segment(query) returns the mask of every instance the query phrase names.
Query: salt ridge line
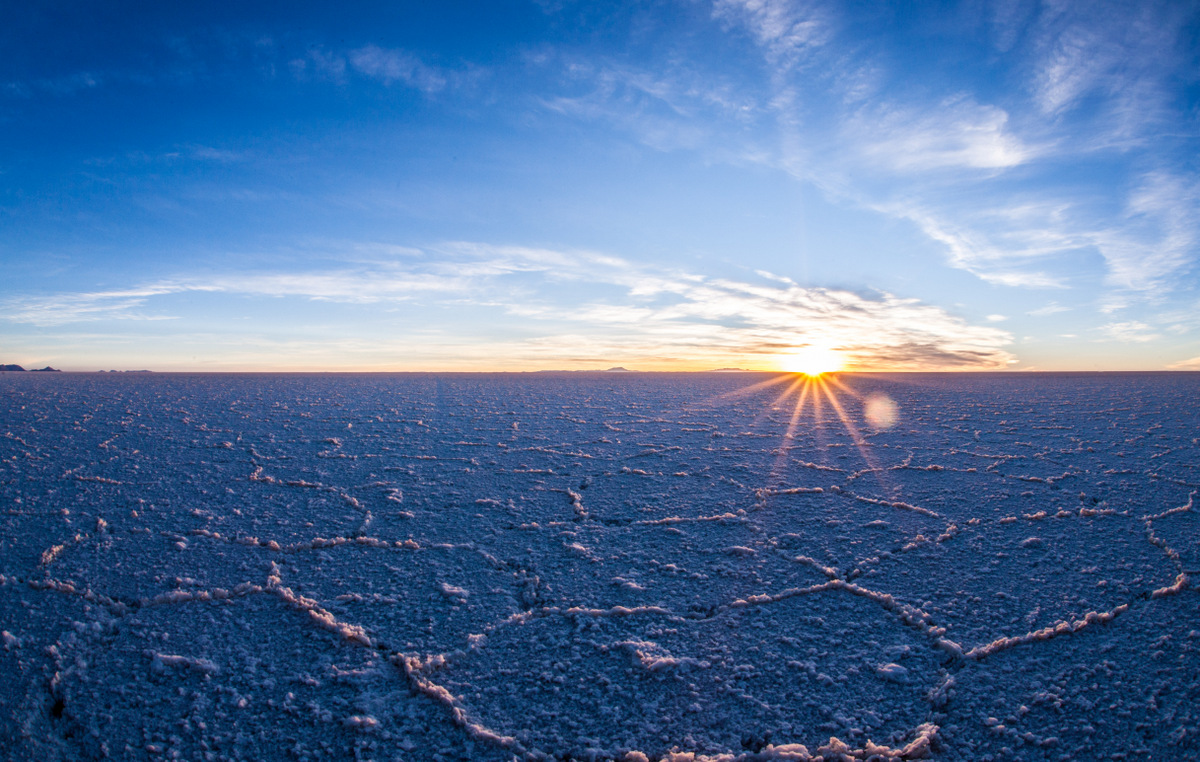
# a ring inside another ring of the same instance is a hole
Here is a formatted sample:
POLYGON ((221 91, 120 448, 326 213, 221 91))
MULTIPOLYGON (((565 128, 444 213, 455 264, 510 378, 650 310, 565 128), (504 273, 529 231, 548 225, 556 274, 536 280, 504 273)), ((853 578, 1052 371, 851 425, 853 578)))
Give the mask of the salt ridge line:
POLYGON ((786 495, 809 494, 823 494, 826 490, 821 487, 762 487, 753 489, 756 500, 755 507, 765 507, 768 498, 778 496, 786 495))
POLYGON ((348 624, 339 621, 336 617, 313 600, 297 594, 289 587, 283 585, 280 568, 273 561, 268 575, 266 589, 294 608, 307 612, 314 623, 323 628, 337 634, 350 641, 358 643, 369 648, 376 648, 375 643, 361 626, 348 624))
MULTIPOLYGON (((915 729, 913 739, 899 749, 872 743, 869 739, 862 747, 853 747, 834 737, 830 737, 829 741, 812 752, 803 744, 768 745, 761 751, 736 754, 721 754, 711 755, 688 752, 668 752, 661 758, 661 762, 852 762, 856 760, 871 760, 881 762, 898 762, 902 760, 926 759, 932 751, 932 745, 941 728, 933 723, 924 723, 915 729)), ((649 762, 649 757, 638 751, 625 754, 624 762, 649 762)))
MULTIPOLYGON (((915 456, 915 451, 911 449, 905 448, 906 455, 903 461, 899 464, 888 466, 871 466, 854 472, 848 475, 846 479, 847 482, 856 480, 868 474, 877 474, 895 470, 903 470, 909 468, 911 463, 915 456)), ((866 445, 871 445, 867 441, 866 445)))
POLYGON ((1048 640, 1061 635, 1075 633, 1090 625, 1106 623, 1129 610, 1129 604, 1122 604, 1109 611, 1103 612, 1090 611, 1083 618, 1069 621, 1060 621, 1050 626, 1015 637, 998 638, 990 643, 973 648, 964 654, 967 659, 978 660, 1013 647, 1039 641, 1048 640))
MULTIPOLYGON (((117 486, 124 486, 123 482, 106 477, 78 474, 89 464, 82 464, 74 468, 67 470, 63 475, 64 478, 70 478, 76 481, 83 482, 89 482, 117 486)), ((100 445, 106 449, 107 442, 110 442, 117 437, 113 437, 100 445)), ((116 459, 114 457, 107 462, 111 462, 116 459)))
MULTIPOLYGON (((931 540, 922 533, 918 533, 897 549, 859 559, 855 565, 848 570, 844 576, 849 581, 865 575, 870 567, 883 561, 885 557, 889 557, 914 550, 927 544, 940 544, 948 541, 959 533, 960 527, 952 520, 941 533, 931 540)), ((972 525, 980 523, 977 519, 970 519, 965 523, 972 525)))
POLYGON ((1013 637, 999 638, 987 644, 965 650, 962 645, 946 637, 947 629, 931 623, 931 617, 920 608, 899 602, 890 594, 878 592, 841 579, 832 579, 827 582, 802 588, 791 588, 778 593, 753 595, 730 603, 726 608, 737 608, 774 603, 794 597, 838 589, 872 600, 899 617, 903 623, 931 638, 936 646, 952 654, 972 660, 979 660, 1003 650, 1028 643, 1046 640, 1062 635, 1075 633, 1090 625, 1107 623, 1129 609, 1129 604, 1122 604, 1109 611, 1089 611, 1080 619, 1060 621, 1041 629, 1013 637))
POLYGON ((643 520, 631 522, 631 526, 664 526, 685 523, 718 522, 728 521, 746 523, 754 523, 743 511, 738 514, 728 512, 718 515, 691 517, 678 517, 674 516, 650 520, 643 520))
POLYGON ((255 469, 248 477, 250 481, 297 488, 312 489, 338 495, 349 505, 357 510, 365 512, 369 518, 370 511, 363 506, 359 500, 340 488, 326 485, 319 482, 309 482, 303 479, 283 480, 264 473, 263 466, 255 465, 255 469))
POLYGON ((1147 538, 1150 542, 1161 549, 1175 564, 1178 570, 1178 574, 1173 584, 1154 590, 1151 594, 1152 598, 1157 598, 1180 593, 1189 586, 1189 576, 1183 566, 1183 562, 1179 553, 1155 533, 1153 522, 1177 514, 1192 511, 1196 490, 1189 494, 1187 503, 1157 514, 1143 516, 1147 538))
POLYGON ((219 666, 209 659, 170 654, 164 654, 152 650, 148 650, 143 653, 151 659, 151 671, 158 673, 164 673, 168 667, 189 669, 205 675, 214 675, 220 672, 219 666))
POLYGON ((815 569, 831 579, 838 579, 842 577, 835 568, 824 565, 810 557, 801 555, 792 557, 793 561, 803 564, 815 569))
MULTIPOLYGON (((534 452, 562 457, 574 457, 584 459, 595 459, 597 456, 581 451, 560 451, 561 448, 572 447, 571 443, 564 443, 560 445, 534 446, 519 448, 515 448, 504 445, 504 450, 510 453, 530 452, 534 452)), ((489 444, 482 446, 493 446, 489 444)), ((473 463, 475 459, 471 459, 473 463)))
POLYGON ((844 495, 851 498, 865 503, 890 507, 911 511, 935 518, 942 518, 939 514, 931 510, 901 501, 890 501, 883 499, 873 498, 857 494, 836 485, 829 490, 834 494, 844 495))
POLYGON ((81 590, 69 581, 62 581, 50 578, 32 579, 24 579, 16 576, 0 573, 0 586, 9 585, 17 586, 22 585, 36 591, 47 591, 81 598, 86 601, 100 605, 116 616, 121 616, 131 608, 137 608, 138 602, 130 603, 95 592, 89 587, 85 587, 81 590))
MULTIPOLYGON (((385 549, 422 549, 421 545, 412 539, 390 541, 362 535, 348 537, 340 536, 329 538, 316 537, 308 541, 300 541, 283 545, 274 540, 265 540, 249 535, 240 535, 236 537, 230 537, 211 530, 197 528, 189 531, 189 535, 203 537, 217 541, 252 547, 260 547, 276 552, 292 553, 301 551, 336 547, 351 544, 385 549)), ((460 547, 471 550, 477 550, 474 546, 467 544, 456 546, 445 544, 435 544, 427 547, 460 547)))
POLYGON ((478 723, 472 721, 468 713, 446 688, 423 677, 420 673, 429 663, 415 656, 408 656, 398 653, 392 656, 393 663, 399 667, 414 690, 444 707, 449 713, 453 724, 467 732, 473 738, 531 757, 531 752, 513 737, 501 735, 478 723))
POLYGON ((729 604, 730 608, 773 603, 793 597, 832 590, 840 590, 873 601, 889 612, 897 616, 903 624, 916 630, 931 640, 933 645, 953 655, 963 655, 963 650, 961 645, 945 637, 947 629, 932 624, 930 615, 917 607, 898 602, 893 595, 872 590, 840 578, 804 588, 793 588, 774 595, 749 596, 729 604))
MULTIPOLYGON (((791 461, 792 464, 803 468, 821 471, 839 473, 846 473, 845 469, 842 469, 831 466, 818 464, 793 458, 791 461)), ((785 448, 789 451, 792 449, 801 449, 806 450, 810 448, 794 445, 790 445, 785 448)))
POLYGON ((508 568, 508 564, 499 560, 473 543, 433 543, 422 545, 411 538, 391 541, 367 536, 337 536, 330 538, 315 537, 311 540, 281 545, 273 540, 262 540, 254 536, 244 535, 229 537, 213 531, 198 528, 190 530, 189 535, 200 536, 229 544, 264 548, 273 552, 296 553, 308 550, 328 549, 348 545, 354 545, 384 549, 421 550, 465 550, 479 555, 491 566, 497 569, 508 568))
POLYGON ((574 511, 577 520, 585 520, 589 518, 589 514, 583 504, 583 497, 581 493, 569 488, 550 488, 549 491, 566 495, 574 511))

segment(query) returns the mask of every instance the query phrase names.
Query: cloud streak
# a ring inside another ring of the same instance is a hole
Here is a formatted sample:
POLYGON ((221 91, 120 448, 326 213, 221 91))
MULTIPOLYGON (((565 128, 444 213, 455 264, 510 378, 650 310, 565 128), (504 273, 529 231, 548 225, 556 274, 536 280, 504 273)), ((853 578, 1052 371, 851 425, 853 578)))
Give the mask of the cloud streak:
POLYGON ((392 339, 425 352, 430 361, 460 363, 463 358, 490 357, 492 366, 552 364, 570 356, 576 364, 627 363, 641 367, 691 369, 735 365, 770 369, 790 349, 815 343, 842 351, 853 369, 1002 369, 1015 359, 1005 350, 1012 336, 991 326, 973 326, 937 307, 893 295, 801 286, 776 276, 744 281, 637 264, 609 254, 452 242, 418 255, 409 249, 401 260, 297 274, 233 273, 202 277, 184 277, 128 289, 10 299, 4 306, 7 321, 45 326, 106 322, 110 329, 121 322, 178 317, 179 333, 200 330, 194 319, 172 314, 175 298, 185 294, 209 299, 213 310, 226 297, 293 299, 355 305, 386 321, 387 310, 404 304, 423 309, 458 305, 489 317, 475 328, 411 330, 392 339), (604 288, 608 296, 574 300, 563 297, 571 285, 604 288), (457 355, 447 356, 437 345, 454 345, 457 355))

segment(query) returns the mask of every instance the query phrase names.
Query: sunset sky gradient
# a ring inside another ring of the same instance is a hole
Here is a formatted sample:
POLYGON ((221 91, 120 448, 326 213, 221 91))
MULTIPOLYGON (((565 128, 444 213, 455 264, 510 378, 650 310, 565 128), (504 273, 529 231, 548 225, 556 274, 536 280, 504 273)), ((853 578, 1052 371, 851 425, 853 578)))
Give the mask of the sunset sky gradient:
POLYGON ((781 359, 806 346, 832 347, 855 369, 1200 369, 1200 5, 1175 2, 822 3, 767 0, 609 4, 542 2, 338 4, 319 10, 291 3, 218 4, 36 3, 8 8, 0 34, 0 361, 68 369, 245 370, 450 370, 782 368, 781 359))

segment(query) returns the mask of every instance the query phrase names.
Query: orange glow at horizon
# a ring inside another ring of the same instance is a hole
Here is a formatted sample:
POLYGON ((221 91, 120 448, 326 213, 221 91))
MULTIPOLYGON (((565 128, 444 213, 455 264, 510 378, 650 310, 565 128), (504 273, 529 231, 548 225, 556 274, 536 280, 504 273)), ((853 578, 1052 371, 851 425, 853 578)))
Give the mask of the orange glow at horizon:
POLYGON ((845 358, 841 353, 829 347, 817 345, 810 346, 798 348, 780 356, 779 363, 782 370, 792 373, 800 373, 811 378, 816 378, 823 374, 837 372, 845 366, 845 358))

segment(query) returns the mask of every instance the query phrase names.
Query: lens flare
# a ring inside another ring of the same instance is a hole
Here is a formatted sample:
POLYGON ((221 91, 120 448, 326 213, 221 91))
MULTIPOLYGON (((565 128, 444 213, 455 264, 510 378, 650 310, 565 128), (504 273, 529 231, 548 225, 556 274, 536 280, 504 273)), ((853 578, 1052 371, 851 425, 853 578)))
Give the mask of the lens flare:
POLYGON ((897 422, 899 415, 898 405, 889 397, 883 394, 873 394, 864 402, 864 416, 869 425, 876 430, 884 430, 892 428, 897 422))

